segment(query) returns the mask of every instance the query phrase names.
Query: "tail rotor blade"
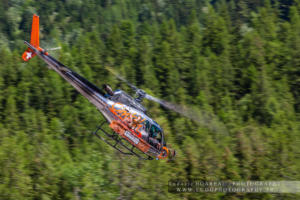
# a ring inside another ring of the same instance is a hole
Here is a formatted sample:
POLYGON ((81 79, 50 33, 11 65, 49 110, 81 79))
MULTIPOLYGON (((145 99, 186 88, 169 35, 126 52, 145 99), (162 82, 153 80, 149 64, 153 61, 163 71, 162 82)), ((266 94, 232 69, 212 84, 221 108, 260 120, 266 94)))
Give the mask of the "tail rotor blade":
POLYGON ((59 50, 62 48, 60 47, 55 47, 53 48, 47 49, 48 51, 52 51, 59 50))

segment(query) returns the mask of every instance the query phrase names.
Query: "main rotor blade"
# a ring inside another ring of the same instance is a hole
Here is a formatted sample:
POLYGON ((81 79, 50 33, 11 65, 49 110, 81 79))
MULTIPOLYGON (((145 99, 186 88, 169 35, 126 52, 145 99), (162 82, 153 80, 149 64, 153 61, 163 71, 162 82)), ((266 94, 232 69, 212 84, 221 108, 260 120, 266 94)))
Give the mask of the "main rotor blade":
POLYGON ((190 107, 188 107, 168 102, 169 101, 162 100, 152 96, 148 94, 146 94, 145 98, 147 98, 147 99, 158 103, 164 107, 175 112, 180 114, 192 120, 200 125, 208 128, 215 132, 227 132, 227 130, 224 124, 220 121, 218 119, 213 113, 211 113, 201 110, 197 109, 193 109, 190 107))
POLYGON ((139 89, 137 87, 132 84, 124 78, 121 76, 111 68, 106 66, 106 69, 112 73, 114 75, 120 80, 124 82, 134 90, 136 91, 139 89))
MULTIPOLYGON (((209 112, 202 110, 198 108, 193 109, 192 107, 183 106, 168 102, 169 101, 162 100, 152 96, 148 94, 146 94, 144 98, 158 103, 164 107, 175 112, 180 114, 192 120, 200 125, 205 127, 209 129, 214 132, 224 133, 228 133, 226 128, 224 124, 211 112, 209 112)), ((112 69, 108 67, 105 68, 109 71, 114 75, 120 80, 124 82, 132 88, 133 90, 138 91, 139 89, 128 81, 127 80, 112 69)))

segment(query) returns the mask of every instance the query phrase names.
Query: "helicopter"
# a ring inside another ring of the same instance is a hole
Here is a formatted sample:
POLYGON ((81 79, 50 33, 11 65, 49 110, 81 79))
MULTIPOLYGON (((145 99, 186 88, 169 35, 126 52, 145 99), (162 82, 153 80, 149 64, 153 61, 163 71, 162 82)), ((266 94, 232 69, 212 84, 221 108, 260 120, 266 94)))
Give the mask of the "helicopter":
POLYGON ((81 94, 86 98, 101 112, 105 119, 99 125, 93 133, 95 136, 102 140, 115 149, 123 154, 136 156, 141 159, 149 160, 156 159, 173 159, 177 152, 168 148, 164 136, 163 130, 157 122, 156 122, 146 114, 146 110, 141 103, 144 97, 145 98, 151 99, 152 96, 148 95, 146 92, 131 85, 136 92, 137 98, 134 98, 121 90, 112 91, 109 85, 104 84, 103 87, 104 91, 55 59, 44 49, 39 46, 39 16, 34 14, 32 19, 31 36, 30 43, 24 40, 24 42, 28 47, 23 54, 22 58, 25 62, 36 56, 36 55, 48 64, 48 68, 55 71, 64 79, 68 82, 81 94), (112 131, 110 134, 103 126, 107 123, 112 131))

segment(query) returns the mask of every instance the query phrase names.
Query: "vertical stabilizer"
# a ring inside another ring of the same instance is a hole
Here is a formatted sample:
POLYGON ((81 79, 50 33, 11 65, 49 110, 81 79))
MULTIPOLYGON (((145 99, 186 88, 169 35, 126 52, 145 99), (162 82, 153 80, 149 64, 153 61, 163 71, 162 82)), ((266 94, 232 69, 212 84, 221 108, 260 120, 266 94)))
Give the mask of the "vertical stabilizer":
POLYGON ((35 47, 38 48, 39 46, 39 16, 38 16, 34 14, 33 17, 32 26, 31 35, 31 39, 30 43, 35 47))

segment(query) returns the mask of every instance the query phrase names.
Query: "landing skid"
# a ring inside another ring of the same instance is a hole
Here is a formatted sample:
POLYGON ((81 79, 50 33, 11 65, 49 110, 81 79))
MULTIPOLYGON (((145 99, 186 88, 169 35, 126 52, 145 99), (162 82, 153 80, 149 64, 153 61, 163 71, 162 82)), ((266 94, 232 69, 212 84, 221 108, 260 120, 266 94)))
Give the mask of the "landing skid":
POLYGON ((152 160, 154 159, 150 156, 144 153, 130 143, 125 139, 121 137, 118 133, 115 132, 109 133, 102 128, 104 124, 108 123, 106 121, 102 121, 98 126, 96 130, 93 133, 94 135, 112 147, 121 153, 125 155, 135 156, 143 160, 152 160))

